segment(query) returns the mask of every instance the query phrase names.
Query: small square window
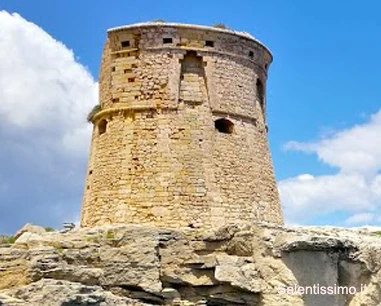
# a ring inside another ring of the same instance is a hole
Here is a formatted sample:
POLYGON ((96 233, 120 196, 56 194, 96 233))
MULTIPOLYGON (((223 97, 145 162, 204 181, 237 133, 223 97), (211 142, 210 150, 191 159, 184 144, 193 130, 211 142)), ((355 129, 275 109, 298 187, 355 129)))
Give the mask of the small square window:
POLYGON ((135 82, 135 78, 131 77, 133 78, 128 78, 128 82, 130 83, 135 82))
POLYGON ((207 40, 206 42, 205 40, 205 46, 210 47, 214 47, 214 41, 207 40))
POLYGON ((173 43, 173 39, 171 38, 163 38, 163 44, 169 44, 173 43))
POLYGON ((122 40, 121 45, 123 48, 130 47, 130 41, 123 41, 122 40))
POLYGON ((254 57, 254 52, 253 51, 249 51, 249 57, 252 58, 254 57))

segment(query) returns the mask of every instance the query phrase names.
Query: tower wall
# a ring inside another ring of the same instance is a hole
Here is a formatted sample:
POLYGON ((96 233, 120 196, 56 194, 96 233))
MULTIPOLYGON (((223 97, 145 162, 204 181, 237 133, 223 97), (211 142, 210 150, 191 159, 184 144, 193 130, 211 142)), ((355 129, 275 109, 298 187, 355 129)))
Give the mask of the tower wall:
POLYGON ((256 220, 278 223, 283 221, 268 144, 265 117, 265 89, 268 67, 272 59, 270 52, 260 43, 248 35, 227 30, 204 27, 173 24, 141 24, 109 30, 102 58, 100 77, 100 110, 91 118, 94 126, 81 221, 81 226, 93 226, 111 223, 150 223, 160 226, 176 227, 180 226, 217 227, 225 223, 256 220), (221 133, 214 122, 222 118, 223 129, 221 133))

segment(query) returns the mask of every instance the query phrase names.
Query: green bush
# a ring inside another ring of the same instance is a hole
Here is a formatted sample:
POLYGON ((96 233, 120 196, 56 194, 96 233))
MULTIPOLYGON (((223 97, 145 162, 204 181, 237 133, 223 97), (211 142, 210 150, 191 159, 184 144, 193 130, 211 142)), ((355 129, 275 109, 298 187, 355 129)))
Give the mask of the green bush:
POLYGON ((102 105, 98 104, 96 105, 95 105, 88 115, 87 117, 87 121, 90 122, 91 122, 96 113, 99 113, 97 112, 101 111, 101 106, 102 105))
POLYGON ((0 235, 0 245, 9 245, 13 244, 16 240, 16 238, 12 236, 0 235))
POLYGON ((88 243, 98 243, 100 242, 98 237, 92 236, 88 236, 86 239, 88 243))
POLYGON ((220 23, 218 23, 212 26, 215 28, 226 29, 231 29, 229 27, 224 24, 220 23))
POLYGON ((111 240, 115 239, 115 233, 113 231, 109 230, 107 233, 106 238, 109 240, 111 240))

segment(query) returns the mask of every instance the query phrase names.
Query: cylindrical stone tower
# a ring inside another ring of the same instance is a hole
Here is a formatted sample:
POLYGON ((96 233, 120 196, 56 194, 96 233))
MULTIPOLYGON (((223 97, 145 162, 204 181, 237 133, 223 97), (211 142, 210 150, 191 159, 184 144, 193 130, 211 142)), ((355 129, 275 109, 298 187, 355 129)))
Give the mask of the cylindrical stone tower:
POLYGON ((110 29, 103 53, 100 74, 100 105, 90 114, 89 119, 94 125, 81 220, 81 225, 85 227, 119 223, 148 224, 169 227, 189 226, 193 227, 214 228, 229 223, 260 221, 283 223, 283 219, 267 139, 265 89, 268 69, 273 57, 264 45, 248 34, 220 28, 170 23, 144 23, 110 29))

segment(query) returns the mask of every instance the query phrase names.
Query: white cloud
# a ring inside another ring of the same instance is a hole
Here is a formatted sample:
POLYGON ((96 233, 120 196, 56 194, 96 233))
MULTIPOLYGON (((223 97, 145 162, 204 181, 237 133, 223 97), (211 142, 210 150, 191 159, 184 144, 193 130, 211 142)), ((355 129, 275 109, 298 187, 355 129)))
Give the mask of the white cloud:
POLYGON ((314 153, 318 155, 319 160, 327 164, 335 167, 339 167, 341 172, 346 173, 359 173, 363 175, 370 176, 374 175, 381 167, 381 145, 377 140, 381 132, 381 112, 378 112, 370 118, 369 122, 357 125, 345 130, 335 132, 327 137, 315 142, 305 143, 301 143, 293 141, 286 144, 286 149, 302 151, 310 153, 314 153))
POLYGON ((1 60, 0 79, 0 119, 6 122, 8 128, 13 128, 25 130, 35 130, 58 139, 55 145, 69 151, 75 147, 78 152, 77 144, 86 149, 86 142, 77 140, 84 138, 84 130, 88 131, 91 127, 85 122, 86 114, 97 99, 97 87, 92 77, 84 67, 76 62, 72 51, 68 50, 63 44, 55 40, 35 24, 28 22, 16 14, 11 15, 4 11, 0 11, 0 56, 1 60))
MULTIPOLYGON (((73 52, 64 45, 53 38, 38 26, 27 21, 18 15, 0 11, 0 143, 0 171, 9 192, 28 193, 28 206, 34 205, 36 213, 46 212, 45 217, 49 222, 49 211, 52 207, 65 205, 69 215, 79 211, 80 207, 79 189, 81 189, 92 127, 86 121, 86 115, 97 102, 98 85, 85 67, 76 61, 73 52), (63 194, 52 194, 58 190, 63 194)), ((0 193, 0 206, 2 210, 8 209, 13 212, 19 209, 22 213, 24 203, 20 203, 21 199, 14 200, 15 195, 0 193), (9 203, 20 206, 11 208, 9 203)), ((10 223, 0 217, 0 225, 10 223)), ((56 216, 56 222, 65 216, 56 216)))
POLYGON ((316 154, 320 161, 338 169, 338 174, 315 176, 308 174, 280 181, 279 188, 282 202, 285 208, 285 215, 288 222, 303 222, 308 215, 317 217, 336 212, 357 213, 348 219, 346 223, 364 223, 377 220, 373 218, 369 219, 371 212, 381 213, 381 176, 378 174, 381 168, 381 144, 378 140, 381 134, 381 111, 380 111, 372 116, 368 122, 356 125, 348 129, 332 133, 319 140, 312 142, 302 143, 293 141, 286 144, 286 149, 316 154))
POLYGON ((366 224, 374 220, 374 214, 370 213, 361 213, 353 215, 345 220, 345 223, 349 225, 362 224, 366 224))

